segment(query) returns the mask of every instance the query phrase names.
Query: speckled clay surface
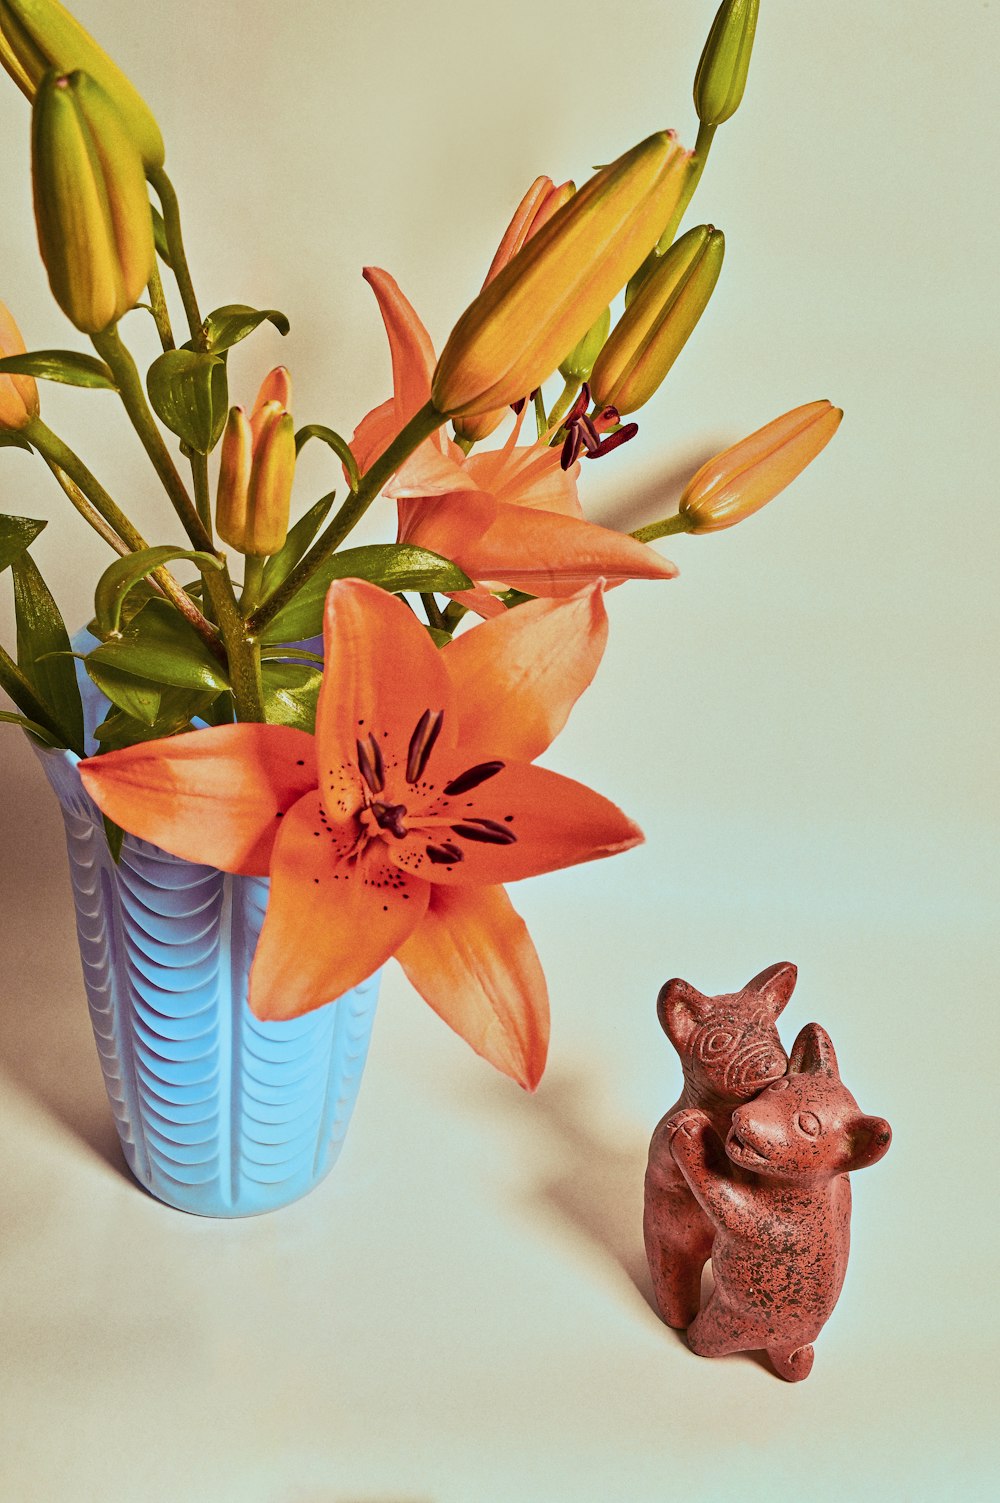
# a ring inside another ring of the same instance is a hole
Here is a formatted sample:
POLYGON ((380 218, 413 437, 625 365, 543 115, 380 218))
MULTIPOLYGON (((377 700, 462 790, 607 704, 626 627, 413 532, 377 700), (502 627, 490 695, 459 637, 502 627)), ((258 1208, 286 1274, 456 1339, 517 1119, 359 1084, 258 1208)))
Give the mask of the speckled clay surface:
POLYGON ((688 1331, 689 1346, 702 1356, 765 1348, 778 1374, 791 1382, 806 1378, 813 1364, 813 1342, 831 1314, 843 1285, 849 1255, 851 1195, 848 1173, 877 1162, 889 1148, 892 1132, 884 1119, 863 1114, 840 1078, 836 1057, 828 1035, 818 1024, 807 1024, 795 1040, 786 1076, 734 1111, 724 1145, 708 1113, 692 1107, 678 1112, 667 1124, 673 1156, 715 1233, 712 1255, 715 1289, 688 1331))
POLYGON ((787 1060, 775 1023, 793 990, 797 974, 795 965, 779 963, 764 970, 737 993, 708 997, 678 978, 664 984, 657 1001, 658 1016, 681 1061, 685 1083, 680 1098, 659 1123, 651 1140, 645 1186, 644 1238, 658 1310, 666 1324, 685 1329, 698 1313, 702 1270, 711 1254, 715 1228, 693 1195, 670 1150, 672 1116, 684 1108, 700 1108, 720 1136, 727 1136, 733 1109, 757 1093, 768 1081, 784 1076, 787 1060))

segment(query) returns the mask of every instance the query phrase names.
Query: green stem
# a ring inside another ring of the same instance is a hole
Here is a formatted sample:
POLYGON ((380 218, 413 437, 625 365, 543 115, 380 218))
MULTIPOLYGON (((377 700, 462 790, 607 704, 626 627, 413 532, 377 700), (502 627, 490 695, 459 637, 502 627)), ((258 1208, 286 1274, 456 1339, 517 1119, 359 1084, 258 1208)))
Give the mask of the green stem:
POLYGON ((468 612, 468 607, 456 601, 451 601, 443 614, 444 629, 452 634, 456 627, 468 612))
POLYGON ((210 496, 207 454, 191 452, 189 458, 191 466, 196 508, 203 526, 214 543, 211 500, 210 496))
POLYGON ((683 191, 667 226, 656 245, 655 254, 662 255, 672 244, 683 217, 696 189, 706 163, 717 126, 702 123, 699 127, 694 153, 689 166, 683 191))
POLYGON ((171 264, 183 305, 191 337, 199 349, 206 348, 202 321, 184 249, 178 200, 170 179, 162 167, 148 171, 147 175, 160 200, 171 264))
POLYGON ((50 460, 46 459, 47 466, 66 496, 77 511, 111 548, 121 556, 128 556, 132 551, 119 535, 104 519, 66 472, 50 460))
POLYGON ((176 348, 171 325, 169 312, 158 267, 154 261, 153 271, 148 286, 152 311, 163 351, 167 352, 176 348))
MULTIPOLYGON (((34 418, 25 430, 26 435, 39 451, 76 508, 117 552, 122 551, 113 538, 117 537, 128 552, 144 551, 149 545, 78 456, 39 418, 34 418), (76 489, 106 526, 101 526, 78 501, 64 480, 76 489)), ((223 655, 217 632, 167 568, 162 566, 150 576, 221 662, 223 655)))
POLYGON ((542 390, 539 386, 532 394, 532 398, 536 423, 537 436, 540 440, 548 426, 542 390))
POLYGON ((264 556, 246 555, 244 559, 244 583, 239 602, 240 611, 244 617, 250 616, 260 597, 265 567, 267 560, 264 556))
POLYGON ((563 391, 555 403, 548 416, 548 428, 557 428, 573 404, 580 389, 580 382, 571 378, 566 380, 563 391))
POLYGON ((92 343, 112 370, 123 404, 191 542, 196 549, 212 551, 213 542, 191 500, 147 404, 139 373, 131 356, 121 340, 116 327, 112 327, 102 333, 92 335, 92 343))
POLYGON ((475 440, 464 436, 458 433, 454 433, 454 441, 460 449, 464 456, 468 456, 475 444, 475 440))
POLYGON ((410 420, 395 439, 363 476, 357 492, 349 495, 328 526, 280 587, 249 618, 248 627, 258 636, 307 582, 328 557, 337 549, 406 458, 446 420, 429 400, 410 420))
POLYGON ((444 619, 433 594, 422 592, 420 597, 426 614, 428 625, 437 630, 446 630, 444 619))
POLYGON ((33 720, 52 734, 61 746, 69 746, 69 740, 50 710, 37 696, 33 687, 22 671, 1 645, 0 648, 0 686, 28 719, 33 720))
POLYGON ((206 571, 205 583, 225 644, 228 660, 231 687, 238 721, 256 723, 265 721, 263 702, 259 636, 250 632, 240 612, 227 566, 223 571, 206 571))
POLYGON ((670 535, 693 531, 692 525, 688 518, 679 513, 661 521, 650 524, 632 531, 629 535, 640 542, 649 542, 670 535))

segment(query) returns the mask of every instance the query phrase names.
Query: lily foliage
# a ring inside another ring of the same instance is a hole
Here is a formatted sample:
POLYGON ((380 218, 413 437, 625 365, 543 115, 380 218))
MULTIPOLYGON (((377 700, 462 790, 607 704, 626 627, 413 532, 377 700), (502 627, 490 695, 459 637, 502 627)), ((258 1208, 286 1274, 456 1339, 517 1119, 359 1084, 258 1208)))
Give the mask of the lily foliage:
POLYGON ((702 467, 676 513, 626 534, 587 520, 579 495, 581 471, 637 435, 611 403, 594 401, 588 380, 607 344, 627 412, 654 395, 701 315, 721 267, 722 235, 704 225, 670 253, 717 127, 736 110, 745 83, 753 28, 729 39, 723 4, 698 68, 700 130, 693 154, 664 130, 626 150, 579 187, 538 176, 514 212, 477 297, 458 319, 439 356, 417 314, 388 272, 366 268, 389 341, 392 393, 345 437, 321 421, 294 426, 289 371, 272 369, 247 407, 231 402, 227 353, 266 323, 288 335, 284 314, 236 301, 203 313, 188 260, 162 135, 140 94, 58 0, 2 0, 0 61, 31 104, 32 180, 40 252, 57 305, 93 349, 27 349, 11 312, 0 302, 0 443, 38 456, 81 522, 96 530, 114 557, 97 581, 90 635, 75 645, 30 550, 44 522, 0 514, 0 568, 13 578, 17 650, 0 649, 0 684, 17 708, 0 713, 45 746, 73 752, 118 858, 124 832, 233 873, 272 877, 270 903, 251 978, 250 1005, 261 1018, 290 1018, 339 996, 394 954, 419 993, 479 1054, 530 1089, 544 1068, 549 1013, 541 966, 504 883, 627 849, 641 833, 604 797, 535 764, 597 669, 607 634, 602 592, 631 579, 668 580, 678 571, 650 545, 661 536, 730 526, 777 494, 826 444, 841 416, 829 403, 807 404, 702 467), (38 381, 116 394, 167 502, 162 538, 146 539, 86 461, 42 420, 38 381), (343 465, 345 491, 295 503, 296 456, 312 440, 328 445, 343 465), (140 306, 154 318, 162 352, 142 374, 119 328, 123 315, 140 306), (378 498, 395 503, 395 539, 351 545, 352 530, 378 498), (84 724, 82 676, 104 697, 100 723, 84 724), (707 272, 699 258, 703 242, 718 252, 707 272))

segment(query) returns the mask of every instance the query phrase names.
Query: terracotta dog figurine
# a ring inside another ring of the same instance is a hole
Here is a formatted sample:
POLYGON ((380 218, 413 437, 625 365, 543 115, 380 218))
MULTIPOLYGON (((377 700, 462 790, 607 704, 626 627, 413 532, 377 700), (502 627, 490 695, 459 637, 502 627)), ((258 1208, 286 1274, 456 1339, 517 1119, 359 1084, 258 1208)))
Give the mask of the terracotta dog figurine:
POLYGON ((889 1148, 892 1130, 883 1118, 864 1115, 841 1080, 832 1043, 820 1025, 808 1024, 798 1033, 786 1075, 734 1112, 724 1148, 708 1113, 694 1108, 679 1112, 669 1124, 673 1157, 716 1231, 712 1257, 716 1288, 688 1332, 688 1344, 698 1355, 715 1356, 743 1350, 766 1349, 779 1376, 793 1382, 807 1377, 813 1364, 813 1342, 833 1310, 843 1284, 849 1253, 851 1194, 848 1173, 877 1162, 889 1148))
POLYGON ((651 1141, 645 1183, 644 1237, 657 1308, 665 1323, 678 1329, 688 1327, 699 1311, 702 1270, 712 1251, 714 1227, 691 1192, 670 1151, 671 1119, 680 1109, 697 1108, 706 1115, 720 1137, 726 1138, 733 1109, 784 1075, 788 1060, 777 1033, 776 1020, 791 995, 798 974, 795 965, 780 962, 765 969, 738 992, 709 998, 676 977, 662 986, 657 1001, 658 1017, 681 1061, 685 1083, 679 1100, 658 1124, 651 1141))

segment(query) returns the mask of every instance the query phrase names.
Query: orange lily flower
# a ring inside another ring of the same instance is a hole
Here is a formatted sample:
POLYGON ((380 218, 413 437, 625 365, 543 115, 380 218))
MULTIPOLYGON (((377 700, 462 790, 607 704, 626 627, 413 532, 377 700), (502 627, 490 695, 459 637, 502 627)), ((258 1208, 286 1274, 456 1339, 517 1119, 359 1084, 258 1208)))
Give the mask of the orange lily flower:
POLYGON ((271 895, 250 979, 250 1006, 261 1019, 291 1019, 345 993, 395 954, 417 991, 478 1053, 530 1090, 542 1075, 549 1036, 546 988, 537 954, 501 883, 626 850, 643 838, 637 827, 612 803, 576 782, 531 764, 556 734, 601 660, 608 628, 599 583, 563 602, 536 601, 479 626, 438 652, 405 603, 363 581, 335 581, 327 596, 324 634, 327 670, 318 705, 316 737, 281 725, 235 724, 141 744, 81 762, 83 783, 100 808, 123 828, 184 858, 240 874, 272 877, 271 895))
MULTIPOLYGON (((502 609, 489 590, 511 588, 542 597, 565 597, 600 577, 610 586, 631 578, 668 579, 676 576, 677 567, 642 542, 585 520, 577 493, 578 463, 562 470, 560 451, 543 439, 531 445, 518 445, 519 423, 502 449, 467 455, 440 429, 403 464, 385 492, 398 501, 398 540, 420 545, 453 560, 482 587, 456 597, 485 615, 502 609)), ((377 298, 390 345, 395 395, 363 418, 350 442, 362 474, 429 397, 436 357, 429 334, 391 275, 368 267, 364 273, 377 298)))

